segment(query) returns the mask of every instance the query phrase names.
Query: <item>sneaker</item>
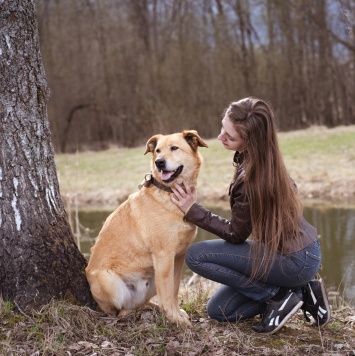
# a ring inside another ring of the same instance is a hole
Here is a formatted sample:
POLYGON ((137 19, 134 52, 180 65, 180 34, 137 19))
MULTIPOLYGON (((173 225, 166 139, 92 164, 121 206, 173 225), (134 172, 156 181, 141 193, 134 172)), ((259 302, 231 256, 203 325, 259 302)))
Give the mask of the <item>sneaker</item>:
POLYGON ((311 320, 307 314, 308 312, 314 320, 314 325, 319 326, 324 326, 329 322, 330 318, 330 310, 326 291, 324 283, 322 279, 314 279, 302 288, 304 305, 303 303, 302 309, 306 320, 310 322, 311 320))
POLYGON ((287 290, 284 297, 278 300, 270 299, 266 302, 266 307, 262 317, 262 321, 258 323, 254 323, 252 326, 253 330, 259 333, 269 334, 273 334, 283 327, 288 320, 300 309, 303 304, 303 300, 301 299, 299 295, 291 290, 287 290))

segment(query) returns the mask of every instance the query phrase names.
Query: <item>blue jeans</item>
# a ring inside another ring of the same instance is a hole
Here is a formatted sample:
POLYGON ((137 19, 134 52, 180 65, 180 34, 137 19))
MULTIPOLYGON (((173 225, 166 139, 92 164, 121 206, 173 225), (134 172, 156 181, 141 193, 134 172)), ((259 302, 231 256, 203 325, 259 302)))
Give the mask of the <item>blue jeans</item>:
POLYGON ((211 318, 222 321, 233 321, 250 318, 261 313, 265 307, 265 302, 271 298, 279 291, 280 287, 292 289, 299 292, 301 287, 314 278, 320 267, 321 261, 320 243, 316 241, 301 251, 286 255, 277 254, 269 273, 260 279, 250 279, 253 263, 253 259, 262 257, 253 255, 252 248, 253 241, 247 241, 242 244, 233 244, 220 239, 215 240, 208 240, 196 243, 190 246, 186 255, 186 263, 192 271, 206 278, 222 284, 207 303, 207 312, 211 318))

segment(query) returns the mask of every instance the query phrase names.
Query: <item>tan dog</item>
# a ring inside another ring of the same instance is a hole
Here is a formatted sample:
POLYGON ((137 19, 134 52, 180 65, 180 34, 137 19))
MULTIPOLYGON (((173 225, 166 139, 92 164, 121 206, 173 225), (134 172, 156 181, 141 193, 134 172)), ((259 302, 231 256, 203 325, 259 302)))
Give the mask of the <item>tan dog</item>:
POLYGON ((197 147, 207 147, 196 131, 185 131, 171 135, 155 135, 148 140, 145 153, 152 152, 151 171, 141 189, 133 194, 108 217, 91 251, 91 256, 86 273, 93 296, 104 312, 124 315, 133 309, 149 304, 150 299, 157 294, 160 308, 164 311, 169 319, 175 322, 190 325, 186 312, 179 308, 178 295, 182 269, 186 251, 196 234, 196 225, 183 221, 183 212, 171 202, 171 186, 176 182, 180 184, 184 180, 195 186, 202 160, 197 147))

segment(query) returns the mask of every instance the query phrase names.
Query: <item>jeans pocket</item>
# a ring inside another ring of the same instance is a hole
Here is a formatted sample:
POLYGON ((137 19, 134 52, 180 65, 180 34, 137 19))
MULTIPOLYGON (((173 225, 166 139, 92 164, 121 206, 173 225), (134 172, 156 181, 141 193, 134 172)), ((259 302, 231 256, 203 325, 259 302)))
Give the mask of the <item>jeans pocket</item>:
POLYGON ((308 251, 305 251, 305 261, 304 266, 302 270, 298 275, 298 279, 300 283, 306 283, 312 279, 316 274, 318 271, 320 267, 321 261, 321 257, 314 254, 308 251))

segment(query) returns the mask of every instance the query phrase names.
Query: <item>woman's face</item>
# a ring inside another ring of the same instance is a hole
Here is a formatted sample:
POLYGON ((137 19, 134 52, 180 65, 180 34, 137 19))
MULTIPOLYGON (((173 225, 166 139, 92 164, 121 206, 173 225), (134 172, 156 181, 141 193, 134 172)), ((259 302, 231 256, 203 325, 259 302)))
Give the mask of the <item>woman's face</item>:
POLYGON ((238 132, 236 130, 232 122, 228 116, 226 114, 222 120, 221 125, 222 123, 221 133, 217 136, 218 140, 220 140, 226 150, 238 151, 241 152, 245 150, 245 143, 238 132))

